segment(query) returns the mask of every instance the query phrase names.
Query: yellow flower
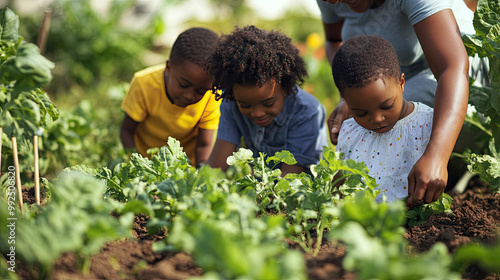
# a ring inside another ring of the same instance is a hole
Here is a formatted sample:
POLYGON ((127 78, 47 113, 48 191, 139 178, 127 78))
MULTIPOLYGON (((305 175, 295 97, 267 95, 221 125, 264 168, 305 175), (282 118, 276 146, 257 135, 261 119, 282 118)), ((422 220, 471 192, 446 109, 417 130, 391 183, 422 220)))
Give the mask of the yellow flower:
POLYGON ((309 34, 306 41, 307 41, 307 46, 312 49, 314 50, 319 48, 322 47, 323 43, 323 39, 322 36, 317 33, 312 33, 310 34, 309 34))

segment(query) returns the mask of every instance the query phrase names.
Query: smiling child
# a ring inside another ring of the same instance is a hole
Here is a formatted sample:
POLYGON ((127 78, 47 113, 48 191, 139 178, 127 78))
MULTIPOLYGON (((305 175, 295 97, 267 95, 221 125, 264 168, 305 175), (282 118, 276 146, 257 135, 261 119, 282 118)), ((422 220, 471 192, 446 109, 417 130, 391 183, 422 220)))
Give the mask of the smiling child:
POLYGON ((403 96, 405 82, 404 75, 400 70, 395 50, 389 42, 381 37, 373 35, 360 35, 345 41, 336 54, 332 63, 332 71, 335 83, 347 105, 352 118, 345 120, 340 128, 337 150, 344 153, 344 159, 353 159, 359 162, 364 162, 369 170, 369 174, 376 179, 381 192, 376 201, 382 201, 384 194, 388 202, 399 199, 404 199, 408 194, 408 175, 414 165, 422 155, 429 141, 432 126, 433 110, 423 103, 406 101, 403 96))
POLYGON ((151 148, 167 145, 168 136, 176 138, 180 143, 193 165, 200 165, 207 161, 213 146, 214 134, 217 129, 220 113, 220 103, 211 92, 213 78, 207 74, 204 68, 205 61, 214 49, 219 37, 216 33, 208 29, 196 27, 187 30, 181 33, 173 44, 169 58, 165 64, 150 67, 137 72, 134 76, 127 94, 122 104, 122 108, 125 113, 121 129, 120 136, 124 148, 134 149, 145 157, 151 157, 146 151, 151 148))
POLYGON ((255 157, 261 152, 271 156, 279 151, 288 150, 295 156, 297 164, 292 166, 284 164, 280 166, 283 176, 288 173, 299 173, 307 170, 311 164, 317 164, 321 156, 323 146, 327 145, 327 138, 325 122, 326 114, 325 109, 316 98, 299 87, 307 73, 305 64, 297 48, 293 46, 291 39, 279 32, 262 30, 254 26, 247 26, 242 28, 236 28, 231 34, 221 36, 215 51, 207 63, 208 73, 215 77, 214 88, 224 90, 224 101, 221 105, 221 115, 217 138, 209 163, 212 167, 219 167, 225 171, 227 167, 226 158, 238 149, 242 138, 247 148, 253 151, 255 157))

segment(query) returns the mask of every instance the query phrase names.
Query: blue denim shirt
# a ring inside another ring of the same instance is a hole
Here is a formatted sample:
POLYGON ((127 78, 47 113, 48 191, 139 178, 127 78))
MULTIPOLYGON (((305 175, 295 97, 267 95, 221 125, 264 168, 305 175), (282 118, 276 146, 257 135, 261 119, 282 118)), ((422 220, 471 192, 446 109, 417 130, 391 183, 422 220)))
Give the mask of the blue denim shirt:
POLYGON ((288 150, 293 154, 296 160, 298 165, 306 167, 312 164, 317 164, 322 155, 323 146, 327 146, 327 133, 325 124, 326 116, 325 108, 315 97, 298 87, 298 94, 286 97, 283 109, 267 127, 261 127, 240 112, 236 101, 228 100, 223 101, 220 108, 221 114, 218 131, 217 138, 234 144, 240 147, 241 141, 241 137, 243 137, 246 147, 252 151, 256 157, 262 152, 272 157, 277 151, 288 150))

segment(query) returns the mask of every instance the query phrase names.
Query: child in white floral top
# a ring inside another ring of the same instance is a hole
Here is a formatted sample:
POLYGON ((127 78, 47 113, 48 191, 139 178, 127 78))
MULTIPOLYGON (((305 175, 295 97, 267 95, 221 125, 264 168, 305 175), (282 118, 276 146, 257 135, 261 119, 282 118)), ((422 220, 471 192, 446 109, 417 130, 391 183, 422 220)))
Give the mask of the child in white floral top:
POLYGON ((409 102, 403 98, 404 84, 404 74, 400 72, 397 55, 390 43, 381 37, 373 35, 360 35, 345 41, 336 54, 332 63, 332 71, 335 83, 347 105, 353 118, 344 121, 339 134, 337 150, 344 153, 344 159, 353 159, 359 162, 364 162, 368 169, 371 176, 375 178, 381 191, 376 201, 382 201, 384 195, 388 202, 405 198, 408 194, 408 175, 414 165, 422 155, 429 141, 432 126, 433 110, 425 104, 416 102, 409 102))

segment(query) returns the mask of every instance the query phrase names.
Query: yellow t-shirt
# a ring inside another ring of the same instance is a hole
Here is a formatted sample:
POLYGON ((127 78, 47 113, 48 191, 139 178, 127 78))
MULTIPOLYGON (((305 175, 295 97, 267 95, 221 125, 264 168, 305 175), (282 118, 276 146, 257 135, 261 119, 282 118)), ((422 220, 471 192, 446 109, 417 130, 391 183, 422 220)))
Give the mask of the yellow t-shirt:
POLYGON ((139 123, 134 136, 136 148, 139 153, 144 156, 150 156, 146 153, 149 148, 167 146, 167 140, 169 136, 173 137, 180 141, 181 145, 193 164, 196 162, 196 150, 199 128, 210 130, 217 130, 220 116, 220 101, 216 101, 214 95, 209 90, 199 102, 183 108, 171 103, 166 94, 165 87, 164 76, 165 64, 152 66, 143 70, 136 72, 132 81, 128 92, 122 103, 121 107, 126 114, 139 123))

